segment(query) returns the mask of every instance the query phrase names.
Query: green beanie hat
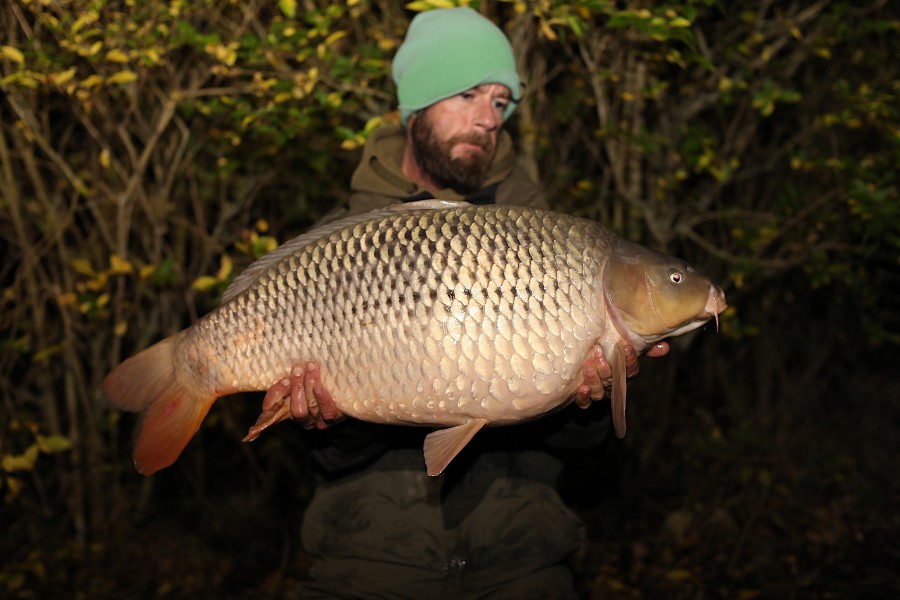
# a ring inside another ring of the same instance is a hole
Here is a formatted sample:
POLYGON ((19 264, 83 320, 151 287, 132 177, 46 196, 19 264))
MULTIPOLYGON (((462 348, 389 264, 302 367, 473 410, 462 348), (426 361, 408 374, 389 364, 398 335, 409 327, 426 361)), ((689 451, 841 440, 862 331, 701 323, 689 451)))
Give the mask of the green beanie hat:
POLYGON ((517 72, 511 45, 504 33, 489 20, 470 8, 459 7, 433 10, 417 14, 411 22, 405 39, 395 55, 392 66, 393 78, 397 88, 401 121, 405 125, 410 114, 437 102, 483 84, 498 83, 509 88, 513 100, 504 111, 504 120, 510 116, 521 97, 521 82, 517 72))

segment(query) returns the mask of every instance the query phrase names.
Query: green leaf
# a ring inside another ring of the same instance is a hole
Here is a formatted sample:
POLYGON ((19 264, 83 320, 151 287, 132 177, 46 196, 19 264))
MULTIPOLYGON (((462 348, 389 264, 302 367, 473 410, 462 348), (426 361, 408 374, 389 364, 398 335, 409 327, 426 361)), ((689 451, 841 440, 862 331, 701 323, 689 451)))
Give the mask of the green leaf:
POLYGON ((71 443, 69 439, 60 435, 43 436, 39 435, 36 440, 36 444, 42 453, 49 454, 61 452, 71 449, 71 443))

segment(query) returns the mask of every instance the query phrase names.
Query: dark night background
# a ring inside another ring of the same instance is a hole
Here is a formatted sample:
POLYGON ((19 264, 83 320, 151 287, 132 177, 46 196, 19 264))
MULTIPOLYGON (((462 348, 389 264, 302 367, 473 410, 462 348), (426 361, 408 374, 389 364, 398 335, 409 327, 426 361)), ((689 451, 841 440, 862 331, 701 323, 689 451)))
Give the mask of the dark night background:
MULTIPOLYGON (((588 524, 590 540, 571 561, 586 598, 894 598, 900 596, 900 470, 897 288, 900 283, 900 99, 898 13, 889 1, 766 2, 693 0, 674 2, 472 2, 507 31, 528 84, 526 97, 508 124, 524 163, 557 209, 601 220, 626 238, 687 259, 724 286, 730 307, 719 323, 677 340, 665 358, 644 360, 629 389, 629 430, 625 440, 606 439, 592 452, 569 455, 559 490, 588 524)), ((299 527, 314 484, 300 427, 282 423, 250 445, 239 441, 259 413, 260 393, 221 399, 175 466, 146 479, 129 464, 136 418, 112 411, 100 395, 100 382, 116 363, 210 311, 236 271, 304 229, 344 197, 365 136, 380 123, 396 121, 388 63, 420 3, 362 2, 190 3, 73 0, 65 3, 9 2, 0 14, 0 488, 0 598, 113 597, 204 598, 287 597, 310 563, 299 544, 299 527)))

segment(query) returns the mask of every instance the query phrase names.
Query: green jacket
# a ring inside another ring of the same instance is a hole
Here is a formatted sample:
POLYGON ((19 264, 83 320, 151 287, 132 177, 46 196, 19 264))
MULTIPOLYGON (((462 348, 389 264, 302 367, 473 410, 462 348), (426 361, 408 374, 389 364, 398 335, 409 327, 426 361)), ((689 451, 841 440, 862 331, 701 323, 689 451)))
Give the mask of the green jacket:
POLYGON ((362 159, 351 179, 352 194, 347 203, 334 209, 321 220, 320 225, 346 216, 358 214, 399 202, 430 198, 453 200, 465 200, 478 204, 495 203, 548 208, 548 204, 541 191, 519 164, 509 134, 503 130, 499 135, 497 154, 483 189, 464 197, 450 189, 425 190, 404 176, 401 167, 406 141, 406 130, 398 124, 377 128, 370 136, 365 146, 362 159))

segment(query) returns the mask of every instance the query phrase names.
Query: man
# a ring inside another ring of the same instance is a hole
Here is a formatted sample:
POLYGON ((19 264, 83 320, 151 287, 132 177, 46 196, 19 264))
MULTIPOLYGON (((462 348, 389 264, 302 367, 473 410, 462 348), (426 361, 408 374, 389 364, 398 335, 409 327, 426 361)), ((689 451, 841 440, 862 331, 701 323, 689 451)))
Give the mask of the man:
MULTIPOLYGON (((563 464, 547 450, 597 446, 609 432, 609 416, 566 410, 531 424, 481 431, 440 478, 426 476, 421 451, 424 430, 371 424, 348 420, 329 427, 341 417, 319 379, 318 365, 296 365, 289 378, 277 383, 264 398, 263 410, 272 413, 279 403, 289 403, 291 416, 317 431, 310 433, 311 454, 322 478, 305 516, 302 533, 304 547, 316 559, 300 592, 300 598, 575 598, 571 574, 562 563, 584 540, 584 525, 561 501, 553 486, 563 464)), ((498 203, 547 207, 542 194, 517 163, 510 137, 501 127, 521 98, 522 88, 509 41, 496 26, 468 7, 428 11, 415 17, 391 67, 398 92, 401 125, 380 128, 368 138, 362 161, 351 179, 352 197, 329 220, 396 203, 428 198, 461 199, 476 204, 498 203)), ((583 384, 577 389, 576 404, 584 409, 603 396, 609 369, 598 350, 585 364, 583 384)), ((630 375, 637 372, 637 360, 632 350, 629 362, 630 375)), ((663 355, 668 348, 663 344, 650 354, 663 355)))

